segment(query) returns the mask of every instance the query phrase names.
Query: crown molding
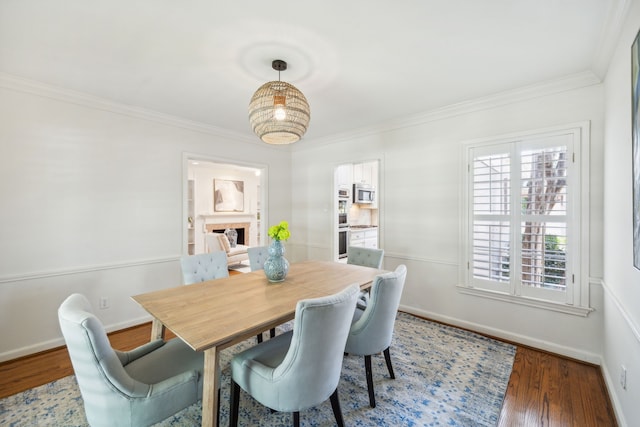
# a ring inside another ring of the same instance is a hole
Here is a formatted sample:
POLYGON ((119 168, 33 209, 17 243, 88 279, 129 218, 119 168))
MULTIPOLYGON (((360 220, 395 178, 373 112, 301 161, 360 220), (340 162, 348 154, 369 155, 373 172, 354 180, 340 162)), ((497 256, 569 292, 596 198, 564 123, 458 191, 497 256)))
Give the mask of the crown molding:
MULTIPOLYGON (((300 151, 395 130, 419 125, 536 98, 602 83, 600 79, 590 70, 564 77, 494 94, 489 96, 461 102, 398 119, 388 121, 374 126, 361 128, 350 131, 321 138, 304 140, 288 146, 291 151, 300 151)), ((226 139, 230 139, 256 145, 266 146, 254 138, 240 133, 194 121, 188 120, 151 110, 119 103, 95 96, 0 72, 0 87, 7 89, 44 97, 60 101, 159 123, 226 139)))
POLYGON ((293 151, 301 151, 335 143, 342 143, 347 140, 351 140, 404 128, 412 127, 453 117, 472 113, 537 98, 599 84, 603 81, 590 71, 585 71, 556 79, 542 82, 507 91, 446 106, 398 119, 386 122, 370 127, 365 127, 351 131, 322 138, 307 140, 303 143, 294 144, 293 151))
POLYGON ((258 143, 255 138, 251 138, 246 135, 222 128, 184 119, 144 108, 132 106, 108 100, 100 97, 24 78, 6 73, 0 72, 0 87, 7 89, 52 99, 59 101, 140 119, 159 123, 222 138, 245 142, 257 145, 263 145, 258 143))
POLYGON ((601 30, 598 47, 595 52, 592 62, 592 68, 595 74, 603 80, 606 75, 610 62, 621 36, 624 22, 627 16, 631 4, 631 0, 613 0, 610 5, 605 22, 601 30))

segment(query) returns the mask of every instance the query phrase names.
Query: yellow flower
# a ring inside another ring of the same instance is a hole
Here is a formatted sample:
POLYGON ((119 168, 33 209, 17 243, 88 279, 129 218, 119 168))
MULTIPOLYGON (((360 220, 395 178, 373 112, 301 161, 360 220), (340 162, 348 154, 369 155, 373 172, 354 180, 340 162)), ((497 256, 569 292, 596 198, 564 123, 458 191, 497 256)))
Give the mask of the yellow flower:
POLYGON ((287 221, 282 221, 277 225, 269 227, 268 232, 269 237, 275 240, 287 240, 290 236, 290 232, 288 228, 289 226, 287 221))

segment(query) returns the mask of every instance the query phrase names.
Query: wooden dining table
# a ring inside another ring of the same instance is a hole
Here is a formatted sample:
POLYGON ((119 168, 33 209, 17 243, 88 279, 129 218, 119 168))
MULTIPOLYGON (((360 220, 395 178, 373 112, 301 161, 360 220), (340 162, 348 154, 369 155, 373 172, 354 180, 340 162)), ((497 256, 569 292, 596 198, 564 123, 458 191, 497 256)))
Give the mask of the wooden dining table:
POLYGON ((304 299, 322 297, 336 293, 355 283, 362 289, 369 288, 375 276, 385 272, 379 269, 329 261, 307 261, 292 264, 284 282, 270 283, 262 270, 189 285, 183 285, 131 297, 153 316, 152 339, 161 338, 166 327, 196 351, 204 351, 202 426, 217 426, 219 375, 219 355, 221 350, 293 319, 297 302, 304 299))

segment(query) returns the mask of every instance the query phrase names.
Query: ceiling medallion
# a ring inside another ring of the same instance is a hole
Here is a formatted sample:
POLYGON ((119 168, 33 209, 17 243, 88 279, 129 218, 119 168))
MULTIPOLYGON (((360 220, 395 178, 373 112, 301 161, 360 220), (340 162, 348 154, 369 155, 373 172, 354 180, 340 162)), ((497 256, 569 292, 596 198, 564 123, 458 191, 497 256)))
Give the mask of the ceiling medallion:
POLYGON ((305 96, 294 86, 288 83, 280 81, 280 72, 287 69, 287 62, 280 60, 274 60, 271 67, 278 72, 278 81, 273 81, 263 84, 252 96, 249 106, 249 121, 253 130, 260 139, 266 143, 273 144, 290 144, 300 140, 307 130, 310 119, 310 108, 305 96))

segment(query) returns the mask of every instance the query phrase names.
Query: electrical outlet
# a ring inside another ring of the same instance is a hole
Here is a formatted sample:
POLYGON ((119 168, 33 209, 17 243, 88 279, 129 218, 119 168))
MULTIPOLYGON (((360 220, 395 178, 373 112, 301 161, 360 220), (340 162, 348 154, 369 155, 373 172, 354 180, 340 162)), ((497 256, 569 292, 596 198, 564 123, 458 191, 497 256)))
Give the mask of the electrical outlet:
POLYGON ((627 384, 627 371, 625 366, 623 365, 621 365, 620 372, 620 384, 623 390, 626 390, 627 384))
POLYGON ((100 298, 99 307, 101 309, 107 309, 109 306, 109 301, 107 297, 102 297, 100 298))

